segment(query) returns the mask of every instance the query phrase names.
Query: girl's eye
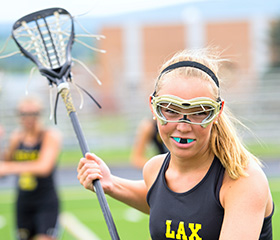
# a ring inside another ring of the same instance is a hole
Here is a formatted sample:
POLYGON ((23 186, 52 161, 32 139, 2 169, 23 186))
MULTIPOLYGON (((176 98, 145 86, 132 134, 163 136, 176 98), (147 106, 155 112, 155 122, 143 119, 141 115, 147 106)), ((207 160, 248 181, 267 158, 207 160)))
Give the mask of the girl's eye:
POLYGON ((201 116, 205 116, 208 115, 207 112, 203 111, 205 112, 200 112, 193 115, 201 116))
POLYGON ((174 115, 177 115, 178 113, 171 109, 164 109, 163 111, 166 113, 174 115))

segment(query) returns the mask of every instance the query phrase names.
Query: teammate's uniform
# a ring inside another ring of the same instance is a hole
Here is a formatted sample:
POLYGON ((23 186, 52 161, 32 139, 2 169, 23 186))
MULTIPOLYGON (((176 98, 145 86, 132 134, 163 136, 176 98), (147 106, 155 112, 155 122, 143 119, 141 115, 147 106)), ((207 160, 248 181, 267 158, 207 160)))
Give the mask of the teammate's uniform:
MULTIPOLYGON (((178 193, 174 192, 168 188, 165 178, 165 173, 169 165, 170 159, 170 154, 168 154, 164 161, 156 180, 149 191, 147 197, 147 201, 150 207, 150 232, 153 240, 174 239, 218 240, 224 216, 224 210, 219 200, 219 194, 222 183, 225 170, 218 158, 215 157, 212 164, 204 178, 194 187, 188 191, 183 193, 178 193)), ((272 240, 272 227, 271 220, 273 213, 270 216, 264 219, 262 231, 259 239, 264 240, 272 240)))
POLYGON ((167 153, 168 151, 167 147, 166 147, 161 138, 159 134, 158 129, 156 122, 154 124, 154 131, 152 137, 152 141, 155 145, 157 149, 159 154, 167 153))
MULTIPOLYGON (((20 174, 18 179, 16 211, 17 225, 18 230, 17 235, 18 239, 22 240, 26 240, 37 234, 45 234, 51 236, 56 237, 58 233, 58 225, 59 203, 57 194, 54 183, 54 169, 49 176, 44 177, 40 177, 27 173, 20 174)), ((14 153, 13 160, 18 161, 36 160, 40 151, 42 136, 38 143, 33 146, 27 146, 22 142, 20 142, 18 147, 14 153)))

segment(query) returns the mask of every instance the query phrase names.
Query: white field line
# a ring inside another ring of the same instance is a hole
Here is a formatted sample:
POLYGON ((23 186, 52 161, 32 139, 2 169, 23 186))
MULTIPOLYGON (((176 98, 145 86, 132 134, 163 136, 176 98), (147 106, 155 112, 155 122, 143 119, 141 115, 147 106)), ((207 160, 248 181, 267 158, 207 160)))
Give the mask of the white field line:
POLYGON ((64 212, 60 214, 60 222, 64 229, 66 230, 73 236, 78 240, 100 240, 94 233, 83 224, 72 214, 68 212, 64 212))
POLYGON ((0 215, 0 229, 5 227, 6 223, 6 218, 4 216, 0 215))

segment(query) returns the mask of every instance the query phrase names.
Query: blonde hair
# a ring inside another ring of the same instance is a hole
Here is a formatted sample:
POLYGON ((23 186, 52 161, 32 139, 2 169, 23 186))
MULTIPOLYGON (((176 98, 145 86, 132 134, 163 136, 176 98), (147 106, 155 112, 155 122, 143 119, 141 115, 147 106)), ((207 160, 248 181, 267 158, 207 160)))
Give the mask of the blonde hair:
MULTIPOLYGON (((219 117, 218 123, 212 125, 209 147, 213 153, 217 156, 231 178, 236 179, 242 176, 247 176, 245 169, 248 165, 250 159, 253 159, 261 165, 260 161, 252 154, 245 147, 237 133, 235 123, 245 126, 231 115, 230 111, 225 107, 219 117)), ((218 77, 219 68, 222 62, 228 61, 228 60, 220 58, 220 53, 215 49, 206 48, 204 49, 190 51, 186 50, 177 53, 169 60, 164 64, 160 70, 161 71, 172 64, 182 61, 194 61, 202 64, 212 70, 214 74, 218 77)), ((155 89, 155 96, 167 79, 164 75, 168 74, 168 76, 175 77, 181 75, 197 77, 207 83, 213 95, 217 100, 220 96, 220 90, 208 74, 198 69, 190 67, 181 67, 166 73, 157 79, 155 89)))
POLYGON ((17 107, 17 110, 20 110, 22 106, 27 106, 29 105, 36 106, 36 109, 37 107, 39 111, 42 111, 43 109, 43 104, 41 99, 36 95, 27 95, 29 96, 25 96, 19 100, 17 107))
MULTIPOLYGON (((218 53, 212 49, 205 48, 205 49, 188 50, 184 50, 177 53, 170 59, 163 64, 160 70, 161 73, 166 67, 177 62, 184 61, 191 61, 198 62, 206 66, 213 71, 216 76, 219 68, 219 63, 225 60, 219 59, 218 53)), ((183 68, 177 68, 173 70, 169 73, 167 72, 157 79, 155 88, 155 92, 158 92, 165 80, 164 76, 167 74, 173 76, 177 76, 181 75, 197 77, 201 79, 205 79, 210 81, 204 81, 208 83, 213 86, 212 88, 214 96, 219 96, 219 88, 215 87, 215 83, 207 73, 196 68, 188 67, 183 68)))

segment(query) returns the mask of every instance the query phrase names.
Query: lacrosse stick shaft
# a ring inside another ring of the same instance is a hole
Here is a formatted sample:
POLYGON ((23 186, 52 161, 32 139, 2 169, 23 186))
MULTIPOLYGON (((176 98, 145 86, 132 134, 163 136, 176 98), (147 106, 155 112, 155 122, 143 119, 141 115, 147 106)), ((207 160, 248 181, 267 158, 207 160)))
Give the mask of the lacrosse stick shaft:
MULTIPOLYGON (((87 144, 76 113, 72 100, 69 89, 67 88, 61 88, 63 89, 59 92, 65 104, 67 111, 72 123, 75 132, 78 139, 81 150, 82 150, 83 155, 84 157, 87 152, 89 152, 89 149, 87 144)), ((98 200, 104 216, 109 232, 111 236, 112 240, 119 240, 119 237, 117 232, 116 227, 111 214, 103 189, 99 180, 94 180, 93 183, 94 189, 97 195, 98 200)))

